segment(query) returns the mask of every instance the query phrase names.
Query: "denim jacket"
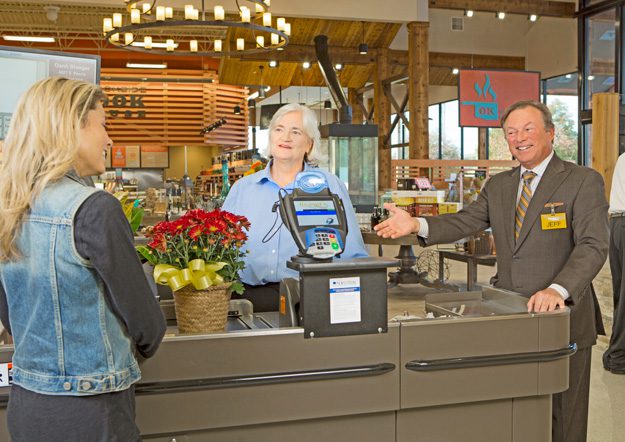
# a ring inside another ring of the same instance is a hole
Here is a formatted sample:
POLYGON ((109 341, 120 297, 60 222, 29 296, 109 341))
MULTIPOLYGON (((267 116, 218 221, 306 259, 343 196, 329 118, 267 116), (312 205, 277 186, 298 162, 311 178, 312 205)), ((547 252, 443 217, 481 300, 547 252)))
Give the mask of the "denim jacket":
POLYGON ((98 189, 84 186, 67 176, 45 188, 37 199, 18 233, 17 245, 23 257, 19 260, 0 263, 0 277, 6 291, 15 348, 13 359, 13 383, 35 392, 56 395, 90 395, 125 390, 140 378, 140 371, 133 353, 134 345, 122 323, 112 311, 104 298, 104 284, 90 263, 78 254, 74 241, 74 218, 81 204, 98 189))

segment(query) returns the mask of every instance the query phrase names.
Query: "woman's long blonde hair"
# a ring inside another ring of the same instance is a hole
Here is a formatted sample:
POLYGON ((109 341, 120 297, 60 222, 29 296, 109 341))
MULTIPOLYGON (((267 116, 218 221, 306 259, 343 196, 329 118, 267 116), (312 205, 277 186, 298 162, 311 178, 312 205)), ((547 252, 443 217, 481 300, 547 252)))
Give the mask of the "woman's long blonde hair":
POLYGON ((16 244, 16 239, 25 217, 33 203, 47 185, 61 178, 74 166, 78 150, 80 129, 87 123, 88 111, 95 109, 104 98, 102 90, 96 85, 81 81, 55 77, 36 82, 19 100, 11 121, 4 144, 2 159, 3 164, 0 176, 0 254, 0 262, 17 259, 21 256, 16 244))

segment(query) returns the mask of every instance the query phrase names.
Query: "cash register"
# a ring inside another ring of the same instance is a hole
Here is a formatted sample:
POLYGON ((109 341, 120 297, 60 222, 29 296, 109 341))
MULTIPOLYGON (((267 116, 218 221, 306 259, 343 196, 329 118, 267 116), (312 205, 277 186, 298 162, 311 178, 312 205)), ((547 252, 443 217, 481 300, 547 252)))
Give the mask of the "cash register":
POLYGON ((296 177, 294 189, 291 193, 281 192, 279 198, 279 213, 286 228, 291 232, 299 252, 286 263, 287 267, 299 272, 299 278, 285 278, 280 283, 279 323, 281 327, 296 326, 303 327, 307 338, 355 334, 382 333, 387 332, 387 267, 397 266, 397 260, 374 258, 337 259, 343 253, 348 236, 348 224, 342 200, 330 191, 325 176, 320 171, 303 171, 296 177))

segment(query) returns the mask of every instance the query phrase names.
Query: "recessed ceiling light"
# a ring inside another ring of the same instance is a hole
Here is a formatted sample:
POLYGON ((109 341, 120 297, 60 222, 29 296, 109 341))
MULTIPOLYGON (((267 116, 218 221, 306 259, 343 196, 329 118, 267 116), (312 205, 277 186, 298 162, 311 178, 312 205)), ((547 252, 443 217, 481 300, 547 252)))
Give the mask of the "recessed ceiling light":
POLYGON ((33 42, 52 43, 56 41, 53 37, 46 37, 26 36, 3 35, 3 39, 7 41, 18 41, 33 42))

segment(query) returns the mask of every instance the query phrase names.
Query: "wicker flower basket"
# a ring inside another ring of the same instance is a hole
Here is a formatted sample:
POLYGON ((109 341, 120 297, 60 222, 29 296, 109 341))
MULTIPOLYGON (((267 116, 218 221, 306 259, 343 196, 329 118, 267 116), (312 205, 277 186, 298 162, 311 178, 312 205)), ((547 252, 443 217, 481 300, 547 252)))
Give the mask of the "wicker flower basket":
POLYGON ((229 283, 216 286, 212 286, 204 290, 196 290, 191 286, 187 286, 179 290, 174 292, 174 296, 177 324, 179 332, 183 334, 187 333, 216 332, 224 331, 227 320, 228 308, 230 297, 229 283))

